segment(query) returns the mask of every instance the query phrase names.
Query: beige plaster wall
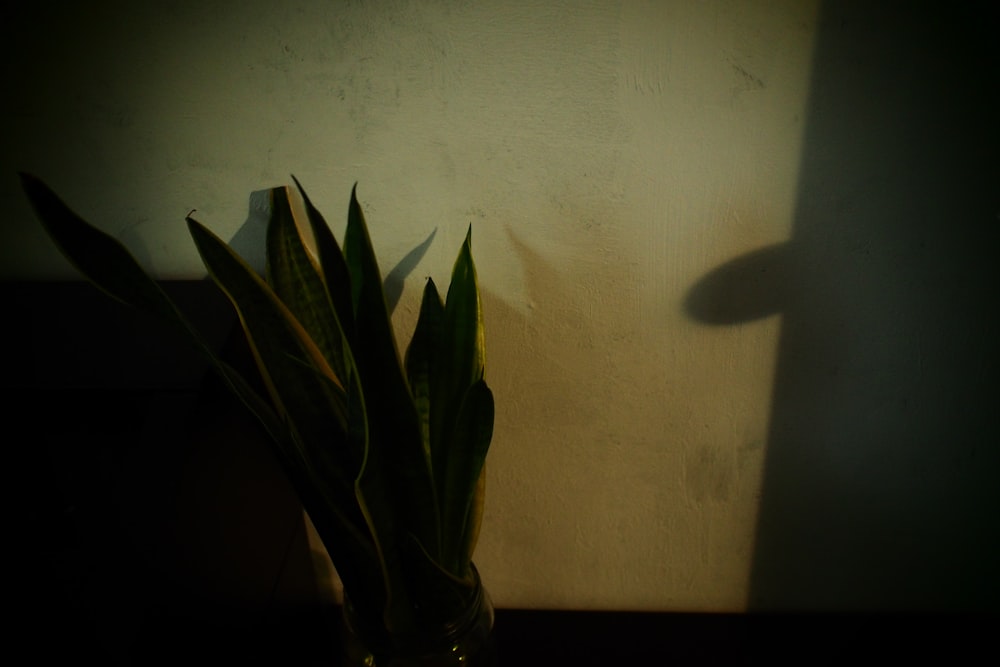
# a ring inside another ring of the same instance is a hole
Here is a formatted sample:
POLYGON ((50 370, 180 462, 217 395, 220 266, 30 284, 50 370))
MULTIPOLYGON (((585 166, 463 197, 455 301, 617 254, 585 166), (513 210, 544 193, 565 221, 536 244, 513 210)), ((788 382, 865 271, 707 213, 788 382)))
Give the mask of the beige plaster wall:
MULTIPOLYGON (((791 224, 816 10, 815 2, 601 2, 167 3, 162 6, 104 0, 87 9, 69 6, 47 16, 51 32, 14 34, 22 60, 11 68, 22 94, 6 112, 19 129, 5 138, 4 167, 39 173, 85 216, 120 237, 161 277, 202 275, 181 219, 192 208, 219 233, 231 238, 246 220, 248 193, 299 177, 340 235, 349 188, 356 180, 385 272, 436 229, 436 237, 406 286, 396 319, 405 342, 424 274, 444 280, 469 222, 487 305, 488 373, 499 407, 489 471, 488 503, 477 561, 499 605, 634 608, 740 609, 745 603, 779 321, 775 318, 730 330, 706 330, 684 316, 682 296, 700 276, 735 253, 787 238, 791 224)), ((8 174, 0 194, 13 217, 0 248, 3 273, 25 277, 73 275, 39 232, 8 174)))

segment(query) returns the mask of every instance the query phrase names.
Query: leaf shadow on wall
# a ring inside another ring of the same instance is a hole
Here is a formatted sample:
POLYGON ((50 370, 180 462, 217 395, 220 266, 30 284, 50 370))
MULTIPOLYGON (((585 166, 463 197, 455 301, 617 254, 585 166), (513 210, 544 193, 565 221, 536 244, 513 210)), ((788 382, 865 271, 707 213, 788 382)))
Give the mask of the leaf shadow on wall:
POLYGON ((510 605, 605 609, 630 605, 662 605, 663 589, 667 584, 660 557, 635 557, 635 549, 658 556, 676 548, 669 526, 689 520, 689 510, 676 503, 677 485, 667 481, 675 476, 676 449, 658 424, 669 422, 683 407, 666 404, 643 388, 663 385, 664 368, 647 354, 649 339, 635 310, 641 284, 628 249, 620 243, 621 229, 612 223, 586 225, 592 213, 583 207, 550 224, 552 229, 572 230, 574 235, 561 246, 547 245, 515 225, 504 225, 509 249, 524 273, 524 296, 514 301, 486 290, 483 295, 488 355, 487 376, 499 406, 490 456, 491 475, 481 548, 510 605), (503 520, 493 522, 491 497, 503 499, 503 520))
POLYGON ((986 48, 997 25, 992 9, 941 12, 825 3, 819 27, 793 234, 787 243, 751 252, 714 269, 689 290, 685 309, 694 320, 721 327, 779 313, 782 321, 748 607, 758 610, 917 610, 994 608, 1000 592, 1000 529, 995 519, 1000 508, 1000 429, 996 417, 998 356, 995 332, 998 315, 996 252, 998 247, 997 55, 986 48))

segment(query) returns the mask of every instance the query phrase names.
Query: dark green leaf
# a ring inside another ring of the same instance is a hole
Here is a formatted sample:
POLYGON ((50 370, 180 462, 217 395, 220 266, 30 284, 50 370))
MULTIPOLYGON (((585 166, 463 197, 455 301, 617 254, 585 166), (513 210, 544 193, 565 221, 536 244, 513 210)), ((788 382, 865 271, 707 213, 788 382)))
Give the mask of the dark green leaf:
POLYGON ((187 328, 182 316, 156 282, 148 276, 131 254, 118 240, 86 222, 75 213, 41 180, 29 174, 20 173, 22 186, 43 226, 64 256, 91 282, 114 299, 147 312, 154 313, 174 325, 182 323, 187 328))
POLYGON ((404 377, 384 296, 382 279, 372 247, 367 227, 356 194, 352 192, 343 250, 350 275, 357 330, 357 341, 354 352, 365 401, 369 431, 368 447, 362 473, 358 481, 358 499, 376 536, 390 581, 391 613, 401 609, 398 623, 409 623, 403 601, 402 548, 399 536, 411 533, 435 551, 440 543, 439 521, 429 463, 423 448, 417 412, 404 377))
POLYGON ((289 188, 281 187, 270 190, 270 218, 267 230, 267 280, 277 296, 288 308, 310 336, 334 371, 334 375, 344 384, 348 363, 344 361, 349 352, 345 347, 336 313, 330 300, 323 278, 303 242, 292 212, 289 188))
MULTIPOLYGON (((346 393, 313 341, 288 309, 267 285, 234 251, 206 228, 191 218, 187 218, 188 226, 197 248, 210 274, 236 308, 266 384, 278 409, 309 447, 334 446, 346 451, 347 413, 346 393), (329 381, 323 382, 319 376, 324 376, 329 381)), ((352 489, 355 474, 344 465, 332 481, 345 490, 352 489)), ((310 452, 306 451, 302 453, 311 466, 310 452)))
POLYGON ((422 441, 426 456, 430 459, 431 443, 430 425, 431 413, 431 393, 434 358, 440 341, 444 312, 444 307, 434 281, 428 277, 425 287, 417 323, 405 356, 405 366, 410 389, 420 422, 422 441))
POLYGON ((350 274, 343 253, 326 221, 312 203, 298 180, 293 175, 293 179, 303 199, 307 215, 316 245, 322 273, 329 297, 338 319, 342 333, 347 340, 347 347, 352 350, 356 339, 355 334, 356 330, 352 300, 350 274))
POLYGON ((467 575, 481 520, 485 459, 492 436, 494 409, 492 394, 483 380, 485 361, 485 345, 482 309, 475 266, 472 257, 470 227, 453 268, 431 374, 431 446, 434 476, 441 513, 444 544, 441 561, 460 577, 467 575))
POLYGON ((458 576, 466 576, 478 534, 482 508, 482 474, 493 431, 494 415, 494 398, 484 380, 480 379, 468 389, 450 437, 449 456, 445 464, 444 477, 440 486, 442 493, 440 500, 443 514, 442 522, 445 545, 446 562, 458 576))

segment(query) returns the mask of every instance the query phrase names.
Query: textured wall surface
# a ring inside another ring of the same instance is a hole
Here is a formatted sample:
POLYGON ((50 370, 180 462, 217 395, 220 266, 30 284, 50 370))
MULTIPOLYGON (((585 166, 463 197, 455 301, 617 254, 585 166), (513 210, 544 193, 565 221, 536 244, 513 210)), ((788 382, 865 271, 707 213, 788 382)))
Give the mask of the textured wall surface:
MULTIPOLYGON (((340 235, 350 187, 356 181, 384 273, 437 230, 425 255, 406 280, 395 320, 405 345, 424 275, 443 282, 469 223, 485 297, 489 379, 498 403, 483 531, 476 559, 498 605, 592 608, 739 610, 750 604, 835 607, 939 604, 957 599, 946 585, 928 599, 920 582, 881 591, 862 561, 899 558, 882 529, 904 531, 917 552, 944 534, 921 530, 929 512, 966 512, 945 498, 972 483, 980 509, 997 507, 997 494, 964 463, 932 482, 937 443, 953 434, 942 426, 921 445, 907 419, 943 408, 933 363, 924 392, 905 393, 928 348, 955 336, 912 338, 907 319, 879 329, 873 345, 860 330, 889 309, 920 314, 922 297, 901 283, 929 272, 935 227, 904 238, 879 224, 912 189, 935 183, 943 164, 967 161, 962 146, 924 163, 906 151, 919 132, 884 133, 923 97, 940 94, 941 79, 904 78, 896 96, 881 96, 895 68, 908 72, 935 26, 931 15, 906 22, 873 10, 823 11, 816 2, 665 1, 345 2, 175 2, 156 5, 104 0, 90 4, 4 10, 5 126, 2 142, 0 272, 5 277, 73 276, 45 239, 18 192, 14 169, 36 172, 81 213, 121 239, 160 277, 202 276, 182 220, 189 210, 225 237, 255 233, 246 209, 249 193, 299 178, 340 235), (807 250, 791 256, 834 276, 866 277, 847 287, 830 277, 820 295, 865 305, 809 321, 835 341, 849 340, 833 368, 825 337, 782 338, 789 283, 810 279, 787 273, 789 247, 807 250), (860 541, 849 565, 816 555, 848 537, 865 506, 852 491, 897 500, 875 505, 864 534, 880 535, 867 557, 860 541), (837 373, 842 411, 799 411, 792 400, 823 381, 816 373, 837 373), (847 180, 840 176, 867 162, 866 146, 916 176, 893 179, 878 171, 847 180), (820 451, 838 472, 832 478, 786 462, 820 451), (816 420, 777 432, 771 419, 793 412, 816 420), (769 510, 766 561, 758 550, 758 512, 769 510), (908 48, 881 50, 878 37, 887 30, 908 48), (765 466, 778 472, 779 493, 767 495, 765 466), (840 126, 810 124, 862 108, 840 126), (824 75, 823 97, 809 96, 814 71, 824 75), (936 511, 921 502, 925 482, 934 485, 936 511), (798 505, 814 513, 787 521, 783 508, 798 505), (817 500, 808 493, 819 483, 838 490, 817 500), (807 525, 808 547, 787 536, 807 525), (768 454, 775 437, 786 445, 781 459, 768 454), (809 594, 812 581, 836 582, 809 594), (891 442, 873 455, 869 442, 891 442), (799 574, 785 582, 775 568, 799 574)), ((989 182, 950 182, 947 196, 968 202, 964 186, 981 195, 989 182)), ((969 217, 995 224, 996 200, 981 199, 969 217)), ((920 581, 961 560, 958 555, 930 562, 920 581)), ((931 112, 923 131, 962 120, 931 112)), ((995 442, 977 449, 980 462, 996 463, 995 442)), ((952 248, 949 266, 960 266, 965 248, 952 248)), ((971 333, 974 348, 986 355, 983 335, 971 333)), ((977 518, 960 531, 983 529, 977 518)))

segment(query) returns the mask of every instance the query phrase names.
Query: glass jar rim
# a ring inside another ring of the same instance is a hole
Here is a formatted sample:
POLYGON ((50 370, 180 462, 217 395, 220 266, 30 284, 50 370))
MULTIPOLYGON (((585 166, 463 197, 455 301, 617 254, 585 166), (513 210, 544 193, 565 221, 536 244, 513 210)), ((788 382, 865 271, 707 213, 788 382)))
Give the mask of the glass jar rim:
MULTIPOLYGON (((357 613, 346 590, 343 594, 343 620, 347 630, 356 636, 373 651, 397 652, 401 650, 408 654, 414 655, 446 649, 474 629, 480 621, 485 607, 492 604, 482 582, 481 577, 475 565, 470 563, 473 584, 472 593, 468 602, 460 613, 454 618, 438 624, 430 624, 412 636, 402 636, 389 633, 381 623, 365 624, 357 613), (377 632, 365 632, 366 628, 377 632)), ((490 617, 489 625, 492 630, 492 608, 486 610, 490 617)))

